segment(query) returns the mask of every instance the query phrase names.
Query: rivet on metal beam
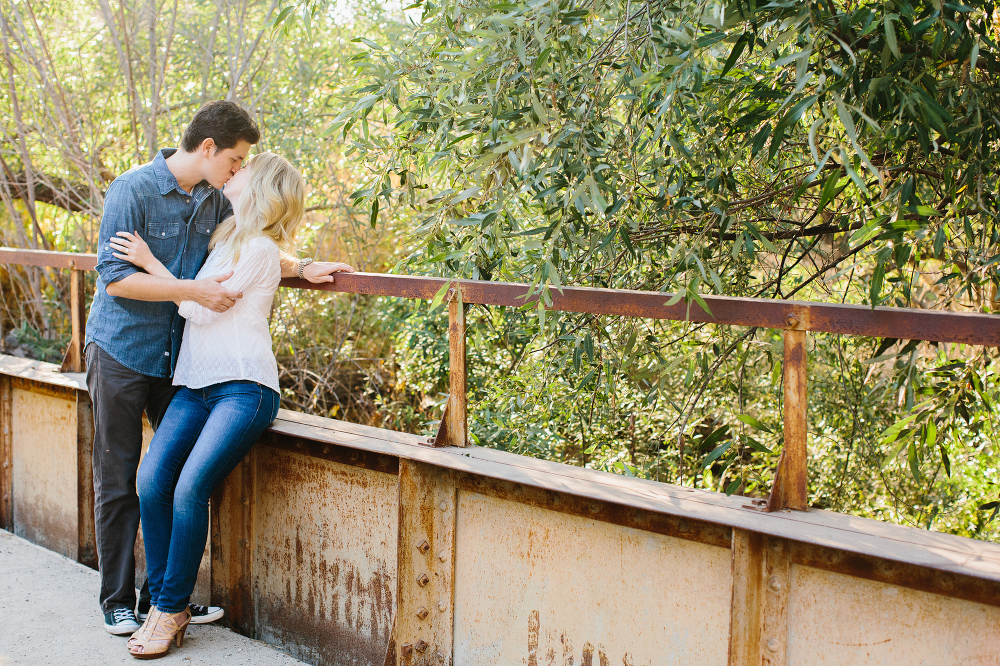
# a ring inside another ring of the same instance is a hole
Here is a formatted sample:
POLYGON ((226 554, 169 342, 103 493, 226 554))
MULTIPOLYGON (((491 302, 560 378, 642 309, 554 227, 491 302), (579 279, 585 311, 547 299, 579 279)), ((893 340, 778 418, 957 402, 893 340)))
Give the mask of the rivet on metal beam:
POLYGON ((419 639, 415 646, 416 652, 422 653, 430 646, 423 639, 419 639))
POLYGON ((774 638, 769 638, 766 644, 768 650, 772 652, 777 652, 779 647, 778 641, 774 638))
POLYGON ((795 328, 799 323, 798 318, 794 315, 789 315, 786 319, 786 324, 791 328, 795 328))
POLYGON ((439 559, 442 563, 447 561, 447 555, 444 551, 440 551, 438 554, 439 559))
POLYGON ((426 554, 430 548, 429 544, 426 540, 422 540, 416 545, 416 549, 422 554, 426 554))
POLYGON ((422 573, 417 577, 416 581, 421 587, 425 586, 429 583, 429 578, 426 573, 422 573))
POLYGON ((241 499, 243 505, 245 506, 249 505, 249 498, 247 497, 243 497, 242 500, 241 499))
POLYGON ((772 576, 769 581, 769 585, 772 590, 776 592, 780 591, 782 586, 781 580, 776 576, 772 576))
POLYGON ((401 651, 404 656, 408 656, 412 654, 413 650, 413 645, 410 643, 406 643, 401 646, 401 651))
POLYGON ((443 612, 447 610, 447 604, 443 600, 439 602, 438 607, 439 612, 443 612))
POLYGON ((447 502, 443 501, 441 501, 439 505, 440 510, 442 511, 446 511, 448 507, 447 502))
POLYGON ((420 620, 424 620, 428 616, 429 612, 425 607, 421 607, 417 610, 416 615, 420 620))

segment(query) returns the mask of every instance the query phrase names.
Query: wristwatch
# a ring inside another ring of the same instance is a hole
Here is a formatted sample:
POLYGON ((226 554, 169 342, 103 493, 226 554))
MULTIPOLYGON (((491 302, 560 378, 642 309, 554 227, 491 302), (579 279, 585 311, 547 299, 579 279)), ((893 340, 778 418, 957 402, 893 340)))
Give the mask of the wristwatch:
POLYGON ((300 279, 304 279, 304 268, 309 264, 313 263, 314 259, 310 258, 301 258, 298 263, 298 276, 300 279))

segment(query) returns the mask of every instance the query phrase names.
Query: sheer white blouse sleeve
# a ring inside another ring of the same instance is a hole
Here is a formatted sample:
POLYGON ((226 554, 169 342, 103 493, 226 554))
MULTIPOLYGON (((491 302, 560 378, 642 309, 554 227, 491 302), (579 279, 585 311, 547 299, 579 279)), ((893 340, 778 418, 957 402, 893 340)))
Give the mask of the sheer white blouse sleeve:
MULTIPOLYGON (((253 287, 260 285, 273 279, 273 263, 278 260, 277 246, 272 243, 251 242, 242 251, 233 275, 222 284, 227 288, 244 293, 253 287)), ((202 325, 210 323, 224 313, 211 310, 193 301, 182 301, 179 306, 179 314, 193 323, 202 325)), ((199 275, 199 278, 212 276, 199 275)), ((226 272, 220 270, 217 274, 226 272)))
POLYGON ((244 293, 232 308, 221 314, 191 301, 183 301, 179 307, 179 314, 187 319, 172 383, 195 389, 224 382, 239 380, 254 381, 280 392, 277 365, 272 349, 268 318, 281 272, 278 246, 269 238, 259 237, 246 242, 235 265, 227 246, 221 245, 210 254, 198 275, 199 279, 224 274, 232 269, 235 273, 222 285, 244 293))

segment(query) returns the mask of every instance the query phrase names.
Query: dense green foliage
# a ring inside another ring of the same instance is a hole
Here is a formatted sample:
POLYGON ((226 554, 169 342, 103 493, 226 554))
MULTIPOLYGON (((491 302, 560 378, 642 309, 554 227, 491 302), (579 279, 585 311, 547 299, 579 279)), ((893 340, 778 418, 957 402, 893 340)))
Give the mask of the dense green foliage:
MULTIPOLYGON (((952 3, 734 2, 563 2, 422 2, 423 17, 410 31, 363 44, 353 104, 338 117, 342 134, 373 174, 354 196, 374 222, 382 206, 398 201, 412 205, 417 221, 406 269, 472 278, 530 281, 541 293, 538 315, 481 311, 474 314, 479 396, 474 433, 483 442, 610 469, 738 492, 761 492, 769 482, 779 430, 780 341, 773 333, 551 314, 542 311, 548 290, 575 284, 673 291, 697 302, 703 293, 990 311, 996 282, 998 107, 995 13, 992 2, 973 8, 952 3)), ((812 344, 813 497, 816 504, 976 533, 983 521, 975 510, 995 493, 997 466, 992 441, 990 353, 901 342, 814 337, 812 344), (885 498, 862 508, 859 497, 885 498)), ((439 342, 417 347, 415 360, 442 349, 439 342)))
MULTIPOLYGON (((90 249, 108 179, 176 140, 187 116, 205 99, 228 96, 252 109, 265 130, 262 146, 292 157, 311 181, 308 251, 349 260, 360 268, 532 283, 542 304, 519 309, 473 308, 468 312, 472 434, 477 443, 611 471, 753 496, 767 492, 781 445, 781 339, 780 332, 546 312, 550 292, 568 284, 659 290, 696 302, 704 293, 987 312, 995 308, 998 273, 998 16, 993 3, 905 2, 666 2, 535 0, 524 4, 425 0, 401 11, 314 1, 139 6, 18 0, 3 7, 4 84, 2 88, 3 243, 36 247, 90 249)), ((1000 536, 999 521, 989 522, 1000 488, 992 406, 998 396, 994 349, 814 334, 810 338, 810 499, 817 506, 989 539, 1000 536)), ((398 428, 433 432, 447 388, 446 314, 422 304, 284 292, 274 315, 286 406, 398 428)), ((58 335, 63 321, 47 315, 66 292, 58 276, 9 274, 4 280, 4 328, 58 335)))

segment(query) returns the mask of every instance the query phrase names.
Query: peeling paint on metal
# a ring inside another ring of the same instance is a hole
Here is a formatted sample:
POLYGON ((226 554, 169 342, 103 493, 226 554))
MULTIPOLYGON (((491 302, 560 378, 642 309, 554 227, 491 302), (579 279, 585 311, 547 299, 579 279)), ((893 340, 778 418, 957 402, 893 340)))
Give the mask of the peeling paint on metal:
POLYGON ((397 476, 310 457, 269 447, 258 447, 255 479, 253 577, 258 638, 280 645, 301 659, 324 664, 382 664, 391 633, 396 587, 396 544, 398 489, 397 476))
POLYGON ((791 568, 791 588, 788 611, 788 664, 857 666, 862 665, 881 666, 959 664, 992 665, 1000 664, 1000 608, 899 587, 793 564, 791 568))
POLYGON ((572 663, 627 663, 636 666, 668 664, 726 664, 732 577, 729 549, 618 526, 460 490, 456 543, 455 632, 455 663, 485 665, 572 663))
POLYGON ((59 394, 36 392, 15 386, 12 397, 12 437, 13 467, 12 471, 14 534, 75 560, 78 548, 77 482, 77 439, 75 394, 68 399, 59 394))

